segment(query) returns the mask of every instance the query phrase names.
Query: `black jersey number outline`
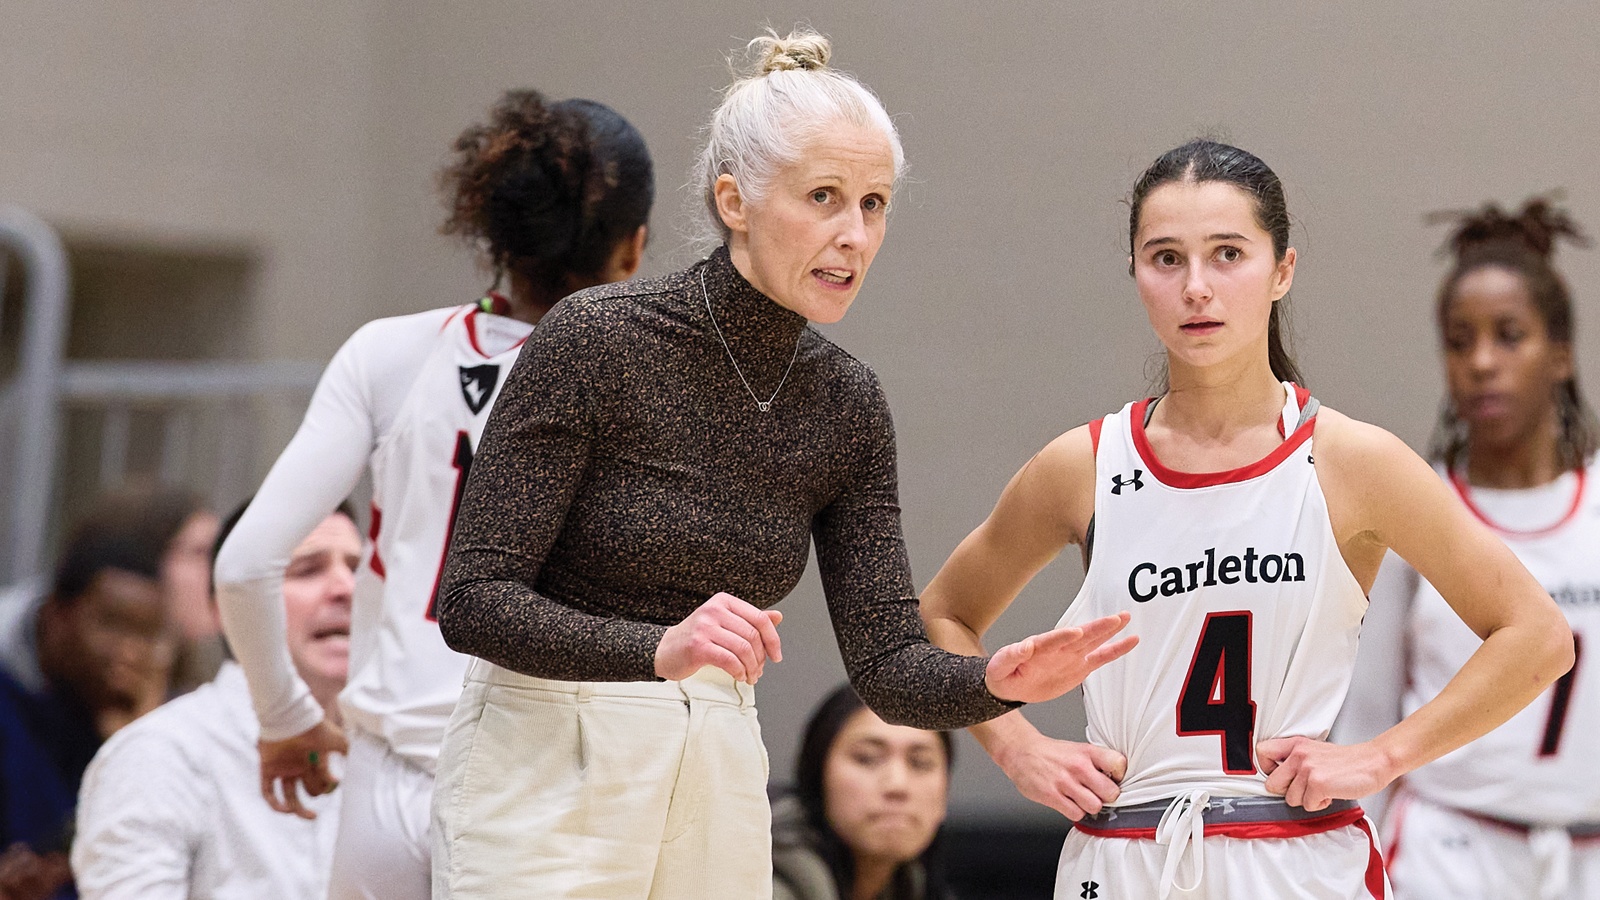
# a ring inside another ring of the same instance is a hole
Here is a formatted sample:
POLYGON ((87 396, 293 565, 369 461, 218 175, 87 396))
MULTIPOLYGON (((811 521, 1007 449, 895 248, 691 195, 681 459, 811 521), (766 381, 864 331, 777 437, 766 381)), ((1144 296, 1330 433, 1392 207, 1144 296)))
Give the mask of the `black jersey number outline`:
POLYGON ((1558 754, 1566 719, 1570 709, 1570 701, 1581 656, 1581 637, 1574 633, 1574 661, 1571 669, 1557 680, 1552 691, 1551 705, 1538 754, 1540 758, 1552 757, 1558 754))
POLYGON ((468 432, 464 430, 458 430, 451 465, 456 469, 457 475, 448 521, 445 541, 441 553, 440 561, 426 614, 427 621, 437 622, 436 614, 444 566, 447 558, 458 511, 463 498, 467 479, 473 459, 474 453, 468 432))
POLYGON ((1251 648, 1253 621, 1249 610, 1209 613, 1203 624, 1177 706, 1177 735, 1182 736, 1218 735, 1221 739, 1222 768, 1227 774, 1244 775, 1257 773, 1254 756, 1256 705, 1251 698, 1251 648))

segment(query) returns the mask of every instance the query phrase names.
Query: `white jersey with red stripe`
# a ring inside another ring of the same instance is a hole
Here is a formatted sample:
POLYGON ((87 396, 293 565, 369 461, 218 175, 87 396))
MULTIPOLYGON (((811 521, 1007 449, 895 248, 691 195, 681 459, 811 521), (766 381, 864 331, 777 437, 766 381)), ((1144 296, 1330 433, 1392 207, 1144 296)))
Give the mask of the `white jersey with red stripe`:
MULTIPOLYGON (((1572 627, 1579 655, 1573 669, 1499 728, 1406 776, 1407 787, 1434 802, 1478 814, 1530 824, 1600 823, 1600 780, 1595 774, 1594 750, 1600 746, 1600 644, 1600 495, 1582 470, 1567 472, 1549 484, 1529 489, 1505 490, 1469 487, 1461 477, 1440 469, 1441 476, 1451 483, 1467 507, 1494 530, 1558 603, 1572 627)), ((1402 696, 1402 713, 1408 714, 1436 696, 1482 643, 1427 581, 1418 577, 1407 623, 1408 683, 1402 696)))
POLYGON ((321 718, 321 710, 293 669, 283 642, 281 575, 289 553, 311 527, 353 489, 363 471, 370 468, 373 502, 369 557, 358 574, 352 609, 350 676, 340 700, 346 722, 382 739, 400 756, 431 774, 446 724, 460 692, 468 659, 445 646, 431 611, 457 501, 480 433, 502 382, 532 325, 468 305, 372 322, 357 331, 330 361, 301 426, 218 556, 217 569, 219 600, 230 640, 246 670, 264 739, 277 740, 303 732, 321 718))
POLYGON ((1348 689, 1367 600, 1338 550, 1314 464, 1314 402, 1304 390, 1287 383, 1281 430, 1287 437, 1274 451, 1252 465, 1216 474, 1183 473, 1169 469, 1156 458, 1143 431, 1150 400, 1135 402, 1090 428, 1096 444, 1096 495, 1090 562, 1083 586, 1061 623, 1078 624, 1127 609, 1140 644, 1126 657, 1090 675, 1084 685, 1089 741, 1124 753, 1128 766, 1116 806, 1130 806, 1204 789, 1214 797, 1266 796, 1265 778, 1256 764, 1256 742, 1291 735, 1325 739, 1348 689))
POLYGON ((373 493, 370 559, 358 576, 352 616, 353 642, 349 682, 340 699, 348 721, 384 739, 397 754, 431 771, 445 727, 461 691, 468 658, 446 647, 433 612, 447 543, 472 457, 494 400, 531 327, 527 323, 465 307, 446 319, 434 348, 418 372, 390 430, 380 438, 370 458, 373 493))

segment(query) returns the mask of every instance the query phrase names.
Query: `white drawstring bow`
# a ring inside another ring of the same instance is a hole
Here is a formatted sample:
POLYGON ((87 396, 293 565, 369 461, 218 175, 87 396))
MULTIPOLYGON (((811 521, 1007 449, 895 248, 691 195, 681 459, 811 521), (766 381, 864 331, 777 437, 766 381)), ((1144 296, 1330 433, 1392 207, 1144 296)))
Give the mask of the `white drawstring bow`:
POLYGON ((1156 843, 1169 846, 1161 878, 1159 898, 1165 900, 1174 888, 1186 893, 1195 890, 1202 882, 1204 870, 1204 813, 1210 806, 1209 791, 1196 790, 1175 797, 1162 815, 1156 830, 1156 843), (1192 849, 1194 880, 1187 888, 1176 884, 1177 872, 1183 857, 1192 849))

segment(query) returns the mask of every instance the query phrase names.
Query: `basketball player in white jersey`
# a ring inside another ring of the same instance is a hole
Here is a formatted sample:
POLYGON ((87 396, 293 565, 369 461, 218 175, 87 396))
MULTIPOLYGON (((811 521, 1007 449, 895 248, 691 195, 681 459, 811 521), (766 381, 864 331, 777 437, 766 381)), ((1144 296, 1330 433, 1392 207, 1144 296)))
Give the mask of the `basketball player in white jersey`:
POLYGON ((1279 336, 1277 305, 1291 287, 1295 264, 1281 182, 1263 162, 1239 148, 1197 140, 1164 155, 1138 181, 1130 201, 1131 270, 1152 326, 1167 349, 1168 391, 1057 438, 1014 476, 989 518, 960 545, 922 597, 933 640, 959 652, 979 652, 981 634, 1029 579, 1070 542, 1082 546, 1089 564, 1084 586, 1062 620, 1067 624, 1127 611, 1140 644, 1084 681, 1089 745, 1051 741, 1015 711, 972 730, 1023 793, 1075 819, 1058 867, 1057 898, 1349 898, 1387 895, 1381 857, 1356 799, 1502 723, 1570 667, 1573 644, 1559 611, 1505 546, 1464 511, 1423 461, 1391 435, 1320 406, 1303 389, 1279 336), (1435 580, 1457 614, 1486 640, 1456 678, 1431 702, 1371 742, 1344 747, 1325 742, 1350 678, 1367 588, 1389 546, 1435 580))
MULTIPOLYGON (((1600 745, 1600 668, 1594 661, 1600 639, 1600 491, 1588 480, 1600 431, 1578 388, 1574 362, 1572 297, 1550 261, 1557 238, 1582 239, 1570 221, 1543 200, 1533 200, 1514 218, 1491 206, 1461 218, 1450 242, 1456 258, 1440 289, 1437 314, 1450 393, 1432 448, 1436 469, 1463 505, 1501 537, 1561 606, 1577 639, 1578 662, 1550 690, 1495 731, 1404 777, 1384 821, 1391 878, 1400 899, 1565 900, 1600 896, 1600 777, 1593 754, 1600 745)), ((1335 734, 1361 738, 1381 731, 1437 695, 1480 643, 1451 613, 1436 588, 1409 566, 1391 556, 1373 590, 1372 640, 1363 646, 1349 702, 1335 734)))
POLYGON ((511 91, 494 106, 488 123, 468 129, 455 141, 456 160, 441 176, 453 212, 443 228, 481 247, 509 293, 493 294, 478 303, 372 322, 357 331, 335 355, 315 392, 305 419, 216 559, 218 595, 226 632, 247 675, 261 730, 261 790, 276 809, 308 816, 297 790, 316 796, 335 787, 328 756, 349 749, 330 897, 399 900, 427 897, 430 891, 429 805, 439 741, 459 695, 468 658, 447 649, 434 618, 434 599, 457 502, 490 406, 532 326, 568 292, 630 277, 640 264, 653 192, 652 164, 641 135, 615 111, 586 99, 549 103, 535 91, 511 91), (359 573, 353 607, 350 682, 341 696, 343 727, 326 719, 286 654, 280 593, 283 564, 293 547, 368 470, 373 484, 370 554, 359 573))

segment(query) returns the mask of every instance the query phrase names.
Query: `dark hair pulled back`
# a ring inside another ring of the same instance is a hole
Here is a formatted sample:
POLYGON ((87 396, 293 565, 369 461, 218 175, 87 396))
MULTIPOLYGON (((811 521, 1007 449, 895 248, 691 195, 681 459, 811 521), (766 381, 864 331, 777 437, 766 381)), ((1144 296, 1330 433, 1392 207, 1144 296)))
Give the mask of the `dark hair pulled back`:
MULTIPOLYGON (((1157 187, 1176 182, 1220 182, 1233 185, 1251 195, 1257 224, 1271 235, 1275 258, 1281 262, 1288 248, 1290 224, 1284 188, 1278 176, 1261 159, 1240 148, 1208 139, 1195 139, 1162 155, 1136 181, 1129 200, 1130 213, 1129 230, 1130 261, 1129 274, 1133 274, 1132 255, 1144 202, 1157 187)), ((1272 374, 1279 380, 1304 385, 1304 378, 1288 347, 1283 308, 1290 300, 1287 295, 1273 304, 1269 317, 1268 353, 1272 374)))
MULTIPOLYGON (((832 872, 840 897, 850 897, 855 875, 854 855, 827 820, 824 795, 824 773, 828 757, 847 722, 859 711, 868 708, 848 682, 838 688, 821 702, 806 725, 796 766, 796 795, 805 813, 807 824, 818 837, 818 851, 832 872)), ((926 900, 940 900, 951 897, 941 867, 942 829, 920 857, 926 876, 926 900)), ((910 896, 905 872, 902 868, 891 882, 888 896, 896 899, 910 896)), ((944 746, 947 773, 953 765, 953 741, 948 731, 936 732, 944 746)))
POLYGON ((440 232, 459 236, 481 247, 498 276, 507 272, 519 273, 554 300, 570 292, 572 279, 587 280, 598 275, 620 241, 632 236, 648 219, 654 196, 653 165, 642 136, 626 119, 605 105, 581 98, 550 103, 536 90, 507 91, 491 109, 489 121, 465 129, 453 144, 455 159, 438 176, 450 213, 440 232))
MULTIPOLYGON (((1549 341, 1571 347, 1574 339, 1574 306, 1566 283, 1552 264, 1557 242, 1563 239, 1582 247, 1591 243, 1567 213, 1554 205, 1554 195, 1530 198, 1519 213, 1510 217, 1491 201, 1476 211, 1438 212, 1427 217, 1430 223, 1450 223, 1454 226, 1440 253, 1452 255, 1455 261, 1440 286, 1436 302, 1436 321, 1441 337, 1460 282, 1468 275, 1483 268, 1499 267, 1519 277, 1527 290, 1535 313, 1544 324, 1549 341)), ((1575 373, 1558 387, 1555 396, 1560 430, 1557 447, 1558 463, 1563 469, 1579 468, 1600 446, 1600 423, 1584 398, 1575 373)), ((1459 418, 1452 402, 1446 399, 1431 442, 1430 455, 1452 467, 1468 441, 1465 425, 1459 418)))

